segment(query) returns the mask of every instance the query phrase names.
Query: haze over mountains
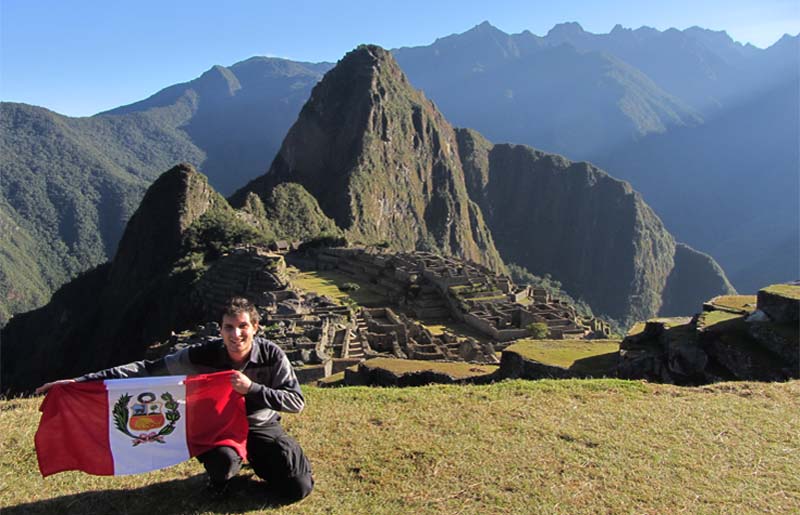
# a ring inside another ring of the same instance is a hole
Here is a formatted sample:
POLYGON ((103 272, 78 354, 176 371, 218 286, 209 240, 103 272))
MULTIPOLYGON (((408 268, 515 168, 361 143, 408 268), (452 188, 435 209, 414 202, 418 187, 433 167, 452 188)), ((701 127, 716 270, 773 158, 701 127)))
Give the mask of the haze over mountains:
POLYGON ((127 225, 114 259, 65 284, 45 307, 16 316, 1 330, 4 382, 18 391, 61 375, 71 375, 142 357, 150 346, 216 315, 201 293, 210 271, 224 251, 243 243, 263 244, 281 233, 297 239, 344 235, 351 242, 386 245, 395 250, 424 250, 474 260, 498 272, 506 269, 502 259, 515 261, 540 275, 551 272, 603 314, 627 324, 673 309, 683 312, 708 298, 733 291, 721 269, 709 257, 676 243, 658 218, 630 186, 587 163, 577 163, 524 146, 490 143, 474 130, 454 129, 430 101, 411 86, 389 51, 366 44, 349 53, 319 82, 284 140, 268 172, 236 192, 228 202, 208 185, 206 178, 186 163, 172 168, 155 180, 127 225))
POLYGON ((467 32, 442 38, 429 46, 397 49, 394 54, 414 85, 423 89, 453 124, 477 129, 491 141, 522 143, 574 159, 591 161, 618 178, 630 181, 679 239, 716 257, 740 291, 754 291, 765 284, 800 277, 800 172, 799 154, 800 36, 786 36, 765 51, 734 42, 727 34, 698 28, 661 31, 644 27, 632 31, 618 26, 607 35, 590 34, 575 23, 560 24, 542 38, 527 32, 510 36, 485 22, 467 32))
MULTIPOLYGON (((527 33, 507 35, 485 23, 465 33, 441 39, 429 46, 394 51, 410 82, 432 99, 450 123, 476 129, 491 141, 521 143, 596 163, 616 177, 630 181, 679 239, 718 258, 742 291, 751 291, 767 283, 798 277, 798 179, 797 64, 798 37, 786 37, 765 51, 733 43, 725 34, 697 29, 660 31, 616 28, 608 35, 590 35, 574 24, 559 25, 543 38, 527 33)), ((146 100, 89 118, 67 118, 38 107, 6 103, 0 104, 0 173, 0 221, 12 236, 0 243, 0 283, 3 317, 42 304, 58 285, 112 255, 127 220, 148 185, 158 174, 180 161, 196 162, 216 189, 227 195, 266 170, 314 85, 333 64, 310 64, 270 58, 253 58, 229 67, 215 66, 196 80, 169 87, 146 100)))

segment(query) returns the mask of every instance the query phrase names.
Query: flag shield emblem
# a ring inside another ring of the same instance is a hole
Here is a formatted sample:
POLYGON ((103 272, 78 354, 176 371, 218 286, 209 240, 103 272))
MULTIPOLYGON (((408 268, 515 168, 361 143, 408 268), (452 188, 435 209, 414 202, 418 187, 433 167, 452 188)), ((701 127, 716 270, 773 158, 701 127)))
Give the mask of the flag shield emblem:
POLYGON ((159 429, 165 424, 166 419, 163 413, 163 403, 156 401, 156 397, 154 393, 150 392, 141 393, 137 398, 138 402, 133 404, 129 409, 130 417, 128 426, 131 430, 138 431, 145 431, 153 429, 159 429))
POLYGON ((131 394, 123 393, 118 399, 113 408, 114 425, 118 430, 131 438, 134 447, 144 443, 156 442, 162 444, 166 443, 165 437, 174 432, 176 423, 181 417, 178 407, 179 405, 170 392, 161 393, 160 398, 163 402, 157 401, 157 395, 153 392, 143 392, 137 396, 135 402, 131 403, 131 394))

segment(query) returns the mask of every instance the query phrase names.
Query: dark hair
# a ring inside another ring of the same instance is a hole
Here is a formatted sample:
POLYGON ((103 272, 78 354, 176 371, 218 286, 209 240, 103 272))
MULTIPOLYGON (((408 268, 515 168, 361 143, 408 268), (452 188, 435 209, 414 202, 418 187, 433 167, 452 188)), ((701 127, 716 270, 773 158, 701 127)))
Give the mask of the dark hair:
POLYGON ((260 316, 254 304, 244 297, 233 297, 227 301, 223 309, 220 321, 226 316, 235 317, 243 313, 248 313, 250 317, 250 320, 253 325, 257 325, 260 320, 260 316))

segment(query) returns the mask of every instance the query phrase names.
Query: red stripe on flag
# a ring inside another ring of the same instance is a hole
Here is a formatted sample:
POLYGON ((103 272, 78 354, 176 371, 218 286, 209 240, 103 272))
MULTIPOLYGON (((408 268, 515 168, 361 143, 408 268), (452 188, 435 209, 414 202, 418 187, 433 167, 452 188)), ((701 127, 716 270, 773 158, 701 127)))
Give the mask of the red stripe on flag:
POLYGON ((97 475, 114 475, 113 459, 109 447, 109 438, 108 397, 104 382, 83 382, 55 386, 50 389, 40 407, 42 415, 35 437, 35 444, 41 475, 46 476, 59 472, 70 470, 80 470, 97 475))
POLYGON ((194 457, 215 447, 226 446, 233 447, 242 458, 246 458, 246 443, 249 425, 247 421, 244 396, 234 391, 231 384, 232 370, 204 375, 190 376, 185 380, 187 398, 186 407, 186 433, 190 456, 194 457))

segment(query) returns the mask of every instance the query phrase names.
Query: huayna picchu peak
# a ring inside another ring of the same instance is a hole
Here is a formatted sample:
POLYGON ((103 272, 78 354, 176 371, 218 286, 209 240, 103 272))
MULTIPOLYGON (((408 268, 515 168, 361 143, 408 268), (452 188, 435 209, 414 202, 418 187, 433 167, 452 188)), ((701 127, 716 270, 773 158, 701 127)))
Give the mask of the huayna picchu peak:
POLYGON ((285 139, 268 172, 236 193, 230 201, 235 206, 241 206, 247 193, 253 191, 264 199, 274 187, 287 181, 300 184, 317 199, 323 212, 334 220, 349 240, 369 244, 386 242, 399 250, 431 250, 472 260, 498 270, 503 267, 479 208, 468 198, 454 130, 432 103, 411 86, 390 53, 377 46, 363 45, 346 55, 317 85, 285 139))

